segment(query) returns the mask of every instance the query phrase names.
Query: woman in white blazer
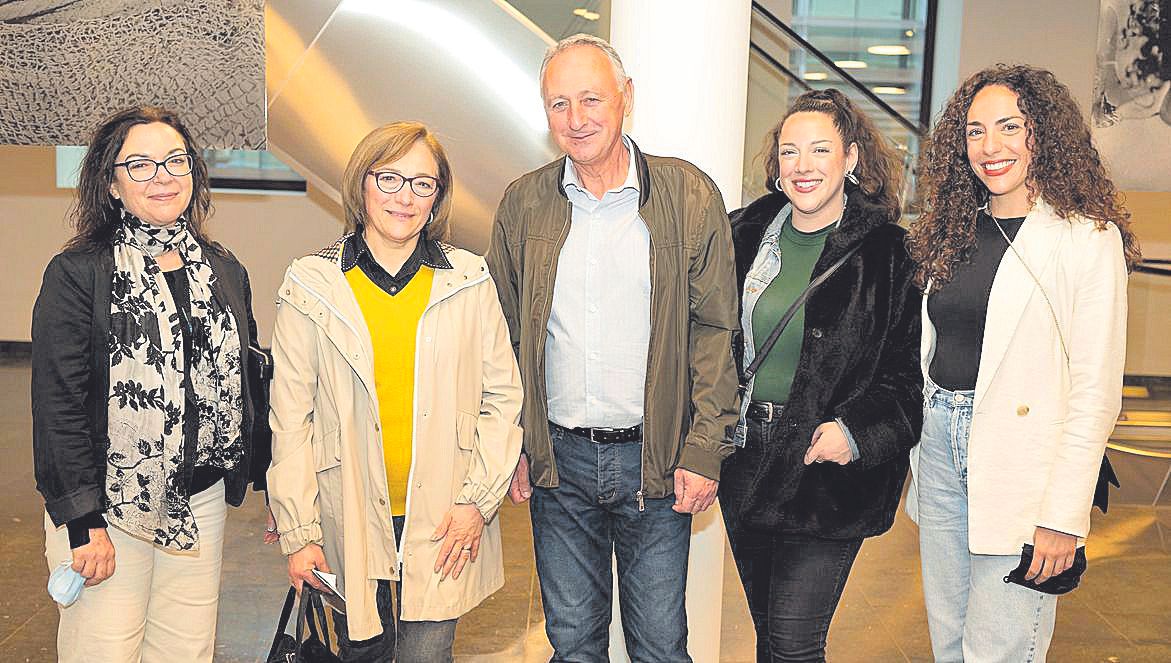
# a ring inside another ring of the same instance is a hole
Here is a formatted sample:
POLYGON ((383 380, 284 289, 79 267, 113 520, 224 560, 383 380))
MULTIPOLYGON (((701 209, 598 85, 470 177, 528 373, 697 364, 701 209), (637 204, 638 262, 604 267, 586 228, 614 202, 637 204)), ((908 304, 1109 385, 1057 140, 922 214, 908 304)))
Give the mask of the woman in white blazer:
POLYGON ((910 461, 914 478, 907 502, 909 514, 919 524, 924 591, 936 661, 1044 661, 1055 623, 1056 596, 1003 580, 1020 562, 1024 543, 1035 548, 1026 578, 1036 585, 1069 569, 1089 530, 1089 513, 1105 445, 1120 409, 1125 343, 1127 271, 1140 254, 1117 192, 1091 142, 1089 130, 1068 90, 1047 71, 1024 66, 998 65, 975 74, 954 93, 932 133, 921 169, 926 205, 908 240, 924 296, 921 361, 925 385, 924 430, 910 461))

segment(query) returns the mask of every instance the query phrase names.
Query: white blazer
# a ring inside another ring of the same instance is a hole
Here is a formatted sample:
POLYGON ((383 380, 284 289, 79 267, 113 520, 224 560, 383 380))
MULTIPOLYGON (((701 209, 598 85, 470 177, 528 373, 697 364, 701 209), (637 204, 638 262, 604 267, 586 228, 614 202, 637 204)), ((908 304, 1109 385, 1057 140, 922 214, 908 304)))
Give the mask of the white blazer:
MULTIPOLYGON (((1079 536, 1079 546, 1088 533, 1092 500, 1105 445, 1120 412, 1127 314, 1127 274, 1120 232, 1113 224, 1097 231, 1093 221, 1082 218, 1061 219, 1045 201, 1037 200, 1012 243, 1021 257, 1008 248, 1004 254, 991 288, 975 392, 973 417, 968 446, 968 527, 970 551, 975 554, 1019 555, 1022 543, 1032 543, 1035 527, 1040 526, 1079 536), (1054 320, 1054 313, 1070 356, 1067 362, 1054 320), (1039 280, 1041 289, 1022 263, 1022 258, 1039 280)), ((936 333, 923 297, 921 367, 926 380, 935 349, 936 333)), ((918 523, 917 471, 919 446, 911 451, 912 482, 907 503, 908 514, 918 523)))

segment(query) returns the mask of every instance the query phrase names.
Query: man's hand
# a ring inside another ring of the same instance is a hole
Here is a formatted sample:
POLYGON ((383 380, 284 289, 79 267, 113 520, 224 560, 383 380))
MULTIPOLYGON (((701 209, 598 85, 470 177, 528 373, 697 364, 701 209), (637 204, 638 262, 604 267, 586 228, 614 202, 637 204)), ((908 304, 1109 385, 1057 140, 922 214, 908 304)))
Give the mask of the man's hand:
POLYGON ((72 550, 72 568, 86 579, 84 586, 89 587, 97 585, 112 576, 115 570, 115 551, 105 528, 90 528, 89 533, 90 542, 72 550))
POLYGON ((441 573, 440 581, 445 580, 450 573, 453 579, 458 579, 465 565, 477 559, 485 520, 476 506, 471 504, 457 504, 449 510, 432 535, 432 541, 444 540, 440 552, 436 559, 434 573, 441 573))
POLYGON ((1034 584, 1040 584, 1070 568, 1073 563, 1076 551, 1077 536, 1071 535, 1041 527, 1037 527, 1034 534, 1034 552, 1031 565, 1025 575, 1025 579, 1034 581, 1034 584))
POLYGON ((843 466, 852 461, 852 453, 848 442, 840 426, 835 422, 826 422, 817 427, 812 437, 810 446, 805 455, 804 460, 805 466, 816 462, 831 461, 843 466))
POLYGON ((327 593, 327 588, 311 573, 314 568, 326 573, 330 573, 322 548, 318 544, 311 543, 306 545, 298 551, 288 556, 288 573, 291 585, 300 593, 302 589, 302 584, 306 582, 316 589, 327 593))
POLYGON ((678 513, 696 514, 708 509, 713 503, 717 495, 718 481, 703 476, 682 468, 677 468, 674 472, 674 485, 675 503, 672 508, 678 513))
POLYGON ((519 457, 517 466, 513 474, 508 493, 510 501, 514 504, 520 504, 528 500, 532 496, 532 491, 529 474, 529 464, 526 455, 522 452, 519 457))

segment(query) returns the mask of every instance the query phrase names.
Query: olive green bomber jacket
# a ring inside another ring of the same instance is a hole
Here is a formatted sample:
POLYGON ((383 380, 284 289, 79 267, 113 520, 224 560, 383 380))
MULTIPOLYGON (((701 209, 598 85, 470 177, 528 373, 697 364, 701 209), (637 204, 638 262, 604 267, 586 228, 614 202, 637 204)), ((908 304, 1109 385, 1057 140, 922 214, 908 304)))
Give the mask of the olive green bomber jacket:
MULTIPOLYGON (((674 493, 673 470, 681 467, 718 481, 722 460, 733 451, 732 434, 738 418, 737 374, 731 352, 732 336, 738 329, 738 303, 730 228, 722 197, 712 180, 695 166, 680 159, 643 155, 636 144, 633 149, 640 189, 640 215, 648 227, 651 243, 651 322, 643 426, 642 492, 646 498, 660 498, 674 493)), ((525 451, 530 461, 531 479, 536 486, 557 487, 558 475, 549 432, 544 367, 546 328, 550 316, 558 258, 570 227, 571 205, 561 186, 565 163, 564 156, 514 181, 507 189, 496 213, 487 261, 498 292, 520 367, 525 394, 522 416, 525 451)))

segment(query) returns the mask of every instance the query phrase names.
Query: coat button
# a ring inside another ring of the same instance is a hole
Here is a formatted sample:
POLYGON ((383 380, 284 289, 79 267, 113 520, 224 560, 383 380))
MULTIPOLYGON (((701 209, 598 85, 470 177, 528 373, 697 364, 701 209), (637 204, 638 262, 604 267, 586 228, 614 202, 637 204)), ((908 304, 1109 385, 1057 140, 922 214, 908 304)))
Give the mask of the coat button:
POLYGON ((374 428, 376 432, 380 431, 380 425, 379 423, 375 423, 374 426, 374 428))
POLYGON ((1029 414, 1030 408, 1026 405, 1021 405, 1017 408, 1016 412, 1018 416, 1025 416, 1029 414))
POLYGON ((386 500, 383 498, 379 498, 379 504, 385 506, 386 504, 386 500))
POLYGON ((819 328, 813 328, 811 331, 811 336, 818 339, 822 338, 823 334, 819 328))

